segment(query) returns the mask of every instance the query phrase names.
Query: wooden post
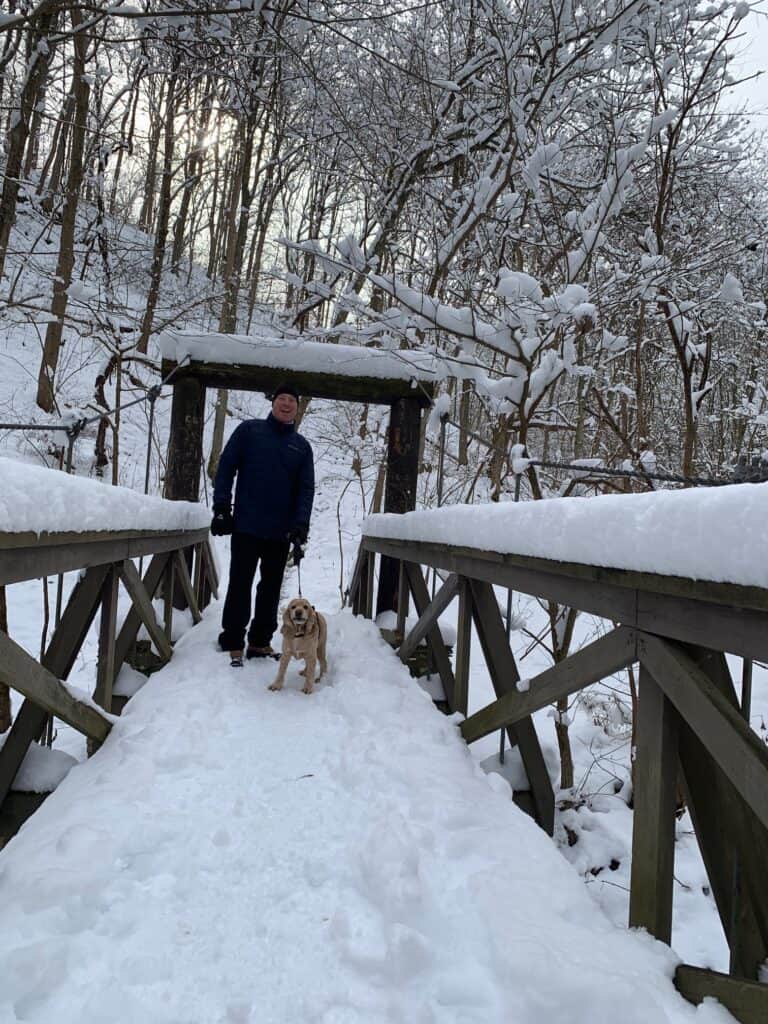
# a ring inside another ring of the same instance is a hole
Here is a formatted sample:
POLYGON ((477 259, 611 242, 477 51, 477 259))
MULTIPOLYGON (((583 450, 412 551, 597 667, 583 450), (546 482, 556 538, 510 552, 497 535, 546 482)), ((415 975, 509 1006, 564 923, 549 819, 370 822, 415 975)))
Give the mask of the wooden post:
POLYGON ((203 450, 203 431, 206 388, 204 383, 193 377, 183 377, 174 382, 164 496, 171 500, 186 500, 196 502, 199 496, 199 491, 203 450))
MULTIPOLYGON (((195 377, 181 377, 174 382, 164 496, 171 500, 198 501, 203 453, 203 438, 206 385, 195 377)), ((181 588, 177 588, 174 599, 176 608, 182 610, 189 606, 184 592, 181 588)), ((191 569, 191 551, 184 554, 191 569)))
POLYGON ((454 694, 455 710, 460 712, 466 716, 468 712, 468 694, 472 621, 472 601, 470 584, 467 579, 462 577, 460 581, 457 635, 455 654, 455 681, 454 694))
MULTIPOLYGON (((391 406, 388 440, 387 467, 384 507, 384 512, 403 513, 415 509, 418 478, 421 431, 421 409, 418 399, 397 399, 391 406)), ((389 557, 382 557, 379 570, 379 583, 376 607, 376 614, 396 609, 399 578, 399 565, 397 560, 389 557)))
POLYGON ((96 684, 93 696, 96 703, 111 714, 112 691, 115 675, 115 654, 118 584, 118 575, 115 566, 111 566, 102 587, 101 608, 98 647, 96 684))
POLYGON ((645 667, 641 663, 635 774, 633 839, 629 923, 631 927, 644 927, 656 938, 667 943, 671 941, 672 917, 676 785, 678 772, 677 739, 677 714, 671 703, 645 667))

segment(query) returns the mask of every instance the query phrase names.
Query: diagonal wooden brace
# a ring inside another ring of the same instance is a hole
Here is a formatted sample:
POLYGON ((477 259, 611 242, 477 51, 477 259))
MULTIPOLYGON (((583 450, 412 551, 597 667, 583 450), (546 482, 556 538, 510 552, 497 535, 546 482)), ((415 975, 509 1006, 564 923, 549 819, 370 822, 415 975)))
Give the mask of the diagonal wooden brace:
POLYGON ((105 739, 111 728, 111 721, 91 705, 81 702, 71 695, 59 678, 38 662, 6 634, 0 630, 0 680, 85 735, 100 742, 105 739))
POLYGON ((687 652, 672 642, 644 633, 638 633, 638 656, 667 696, 764 827, 768 828, 768 751, 737 710, 687 652))
POLYGON ((161 625, 158 621, 148 593, 132 561, 126 560, 119 566, 119 574, 122 582, 131 598, 134 607, 142 623, 145 627, 159 654, 167 660, 171 660, 172 648, 161 625))
POLYGON ((636 639, 634 631, 625 627, 619 627, 531 679, 527 692, 511 690, 489 705, 469 716, 460 728, 463 736, 469 744, 501 728, 514 724, 537 711, 632 664, 636 659, 636 639))

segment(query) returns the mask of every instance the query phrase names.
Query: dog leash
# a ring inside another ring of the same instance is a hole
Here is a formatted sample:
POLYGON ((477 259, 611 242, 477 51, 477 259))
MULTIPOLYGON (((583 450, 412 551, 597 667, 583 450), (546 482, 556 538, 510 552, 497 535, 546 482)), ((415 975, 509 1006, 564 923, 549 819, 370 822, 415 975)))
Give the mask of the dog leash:
POLYGON ((293 560, 295 567, 296 565, 298 580, 298 591, 299 597, 303 597, 301 585, 301 576, 300 567, 301 561, 304 557, 304 553, 300 544, 296 542, 293 548, 293 560))

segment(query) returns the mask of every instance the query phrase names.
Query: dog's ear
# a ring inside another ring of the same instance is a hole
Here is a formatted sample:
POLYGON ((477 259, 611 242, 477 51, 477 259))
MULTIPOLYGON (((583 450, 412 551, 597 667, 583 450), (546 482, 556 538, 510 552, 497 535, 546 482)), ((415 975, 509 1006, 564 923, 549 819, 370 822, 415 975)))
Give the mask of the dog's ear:
POLYGON ((315 610, 314 606, 310 606, 311 610, 308 619, 308 626, 307 631, 310 635, 315 632, 318 626, 317 614, 315 610))
POLYGON ((283 630, 289 630, 292 628, 292 624, 290 616, 290 603, 284 610, 282 616, 283 630))

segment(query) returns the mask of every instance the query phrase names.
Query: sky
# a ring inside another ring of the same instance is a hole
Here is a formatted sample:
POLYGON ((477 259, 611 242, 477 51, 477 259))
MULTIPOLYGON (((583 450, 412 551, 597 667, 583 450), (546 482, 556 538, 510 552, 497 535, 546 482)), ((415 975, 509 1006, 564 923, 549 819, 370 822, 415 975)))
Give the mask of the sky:
POLYGON ((745 107, 753 117, 755 127, 765 130, 768 126, 768 0, 759 0, 753 7, 752 13, 744 20, 744 37, 741 47, 743 52, 739 55, 736 67, 737 73, 741 76, 762 72, 759 78, 743 83, 735 89, 728 107, 745 107))

